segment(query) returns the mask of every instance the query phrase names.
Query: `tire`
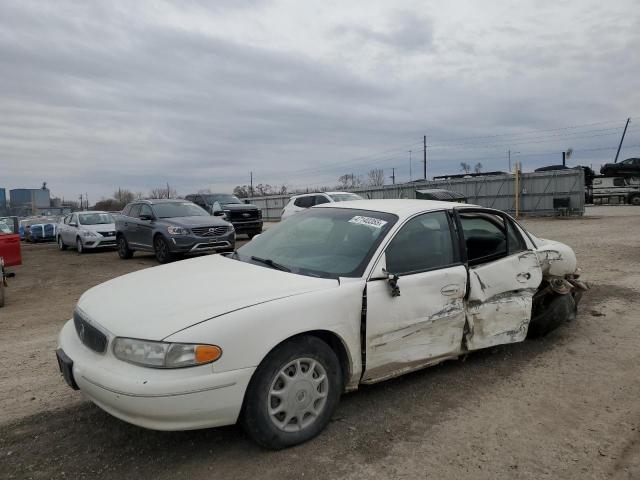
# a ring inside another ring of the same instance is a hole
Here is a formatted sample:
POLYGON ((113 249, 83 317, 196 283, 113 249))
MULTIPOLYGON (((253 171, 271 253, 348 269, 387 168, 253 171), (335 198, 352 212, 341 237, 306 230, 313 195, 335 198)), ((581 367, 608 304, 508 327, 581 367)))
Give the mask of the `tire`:
POLYGON ((640 206, 640 195, 636 194, 632 195, 631 195, 628 200, 629 204, 636 206, 640 206))
POLYGON ((76 249, 79 255, 85 253, 85 249, 84 249, 82 241, 80 237, 79 236, 76 240, 76 249))
POLYGON ((342 370, 338 358, 333 350, 323 340, 310 336, 302 336, 287 340, 267 355, 257 368, 247 388, 241 422, 248 435, 257 443, 263 447, 276 450, 306 442, 320 433, 328 424, 339 401, 343 386, 342 370), (290 383, 283 382, 285 375, 291 378, 290 383))
POLYGON ((5 306, 5 289, 4 282, 1 276, 2 275, 0 272, 0 308, 5 306))
POLYGON ((255 231, 253 232, 247 233, 249 239, 252 239, 257 235, 261 234, 262 232, 260 229, 259 231, 255 231))
POLYGON ((529 338, 543 337, 556 329, 565 322, 569 322, 575 319, 577 310, 577 305, 572 294, 549 294, 533 307, 532 318, 529 325, 527 336, 529 338))
POLYGON ((60 236, 58 236, 58 247, 60 251, 62 251, 67 250, 67 246, 62 239, 62 237, 60 236))
POLYGON ((174 256, 170 250, 169 244, 162 235, 156 235, 153 241, 154 251, 157 261, 161 264, 170 263, 174 258, 174 256))
POLYGON ((132 258, 134 251, 128 247, 128 243, 124 235, 119 235, 117 238, 117 249, 119 257, 124 260, 132 258))

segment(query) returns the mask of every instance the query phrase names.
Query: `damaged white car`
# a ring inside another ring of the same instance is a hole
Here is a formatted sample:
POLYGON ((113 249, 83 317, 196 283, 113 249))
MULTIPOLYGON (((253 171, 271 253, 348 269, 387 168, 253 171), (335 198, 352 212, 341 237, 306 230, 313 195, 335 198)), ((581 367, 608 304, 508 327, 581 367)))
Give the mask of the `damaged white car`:
POLYGON ((106 411, 130 423, 158 430, 183 430, 227 425, 240 421, 251 437, 264 447, 281 448, 304 442, 319 433, 328 423, 342 393, 487 347, 523 341, 529 333, 543 334, 575 316, 577 302, 586 286, 577 278, 575 253, 563 243, 535 238, 505 213, 481 207, 423 200, 374 200, 328 204, 312 208, 272 227, 230 256, 205 256, 132 273, 87 290, 78 303, 74 316, 61 330, 57 354, 59 366, 66 381, 106 411))

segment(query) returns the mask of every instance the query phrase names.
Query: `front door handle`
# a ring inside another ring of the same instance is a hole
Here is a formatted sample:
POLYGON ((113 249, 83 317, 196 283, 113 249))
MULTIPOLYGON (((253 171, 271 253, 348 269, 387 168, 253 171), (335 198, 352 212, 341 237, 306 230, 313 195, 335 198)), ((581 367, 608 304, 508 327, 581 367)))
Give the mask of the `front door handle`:
POLYGON ((527 281, 531 278, 531 273, 527 272, 522 272, 524 273, 519 273, 516 277, 519 282, 523 283, 527 281))
POLYGON ((458 285, 454 284, 444 286, 441 290, 441 294, 445 295, 446 296, 452 296, 456 295, 460 292, 460 288, 458 285))

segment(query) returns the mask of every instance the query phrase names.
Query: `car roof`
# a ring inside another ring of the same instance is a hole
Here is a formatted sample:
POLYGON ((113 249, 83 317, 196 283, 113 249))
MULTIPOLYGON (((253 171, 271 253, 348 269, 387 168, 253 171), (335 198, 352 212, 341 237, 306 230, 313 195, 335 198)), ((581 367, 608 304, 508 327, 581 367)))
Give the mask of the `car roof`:
POLYGON ((329 195, 336 194, 349 194, 358 195, 358 194, 353 192, 335 191, 320 191, 318 192, 312 192, 301 194, 294 195, 290 198, 296 198, 315 195, 325 194, 329 195))
POLYGON ((442 201, 428 200, 400 199, 381 199, 377 200, 364 200, 350 201, 322 204, 311 208, 338 208, 368 210, 394 214, 400 217, 407 217, 422 212, 438 210, 451 210, 455 208, 474 207, 478 207, 477 205, 463 204, 442 201))
POLYGON ((189 202, 189 200, 183 199, 142 199, 138 200, 135 200, 129 203, 134 204, 141 203, 153 205, 153 204, 166 203, 178 203, 189 202))
MULTIPOLYGON (((106 211, 95 211, 91 210, 89 211, 80 211, 74 212, 72 213, 83 214, 99 214, 110 213, 106 211)), ((68 214, 66 216, 70 215, 72 214, 68 214)))

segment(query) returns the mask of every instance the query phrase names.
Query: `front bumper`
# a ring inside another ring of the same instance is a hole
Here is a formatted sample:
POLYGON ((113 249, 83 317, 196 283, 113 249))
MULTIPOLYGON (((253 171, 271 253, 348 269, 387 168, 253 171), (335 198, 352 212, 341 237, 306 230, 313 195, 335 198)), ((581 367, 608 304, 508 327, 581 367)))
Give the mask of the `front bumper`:
POLYGON ((103 248, 112 247, 116 247, 117 245, 115 236, 107 237, 101 237, 82 237, 83 247, 86 249, 103 248))
POLYGON ((80 342, 71 319, 63 328, 59 337, 59 347, 73 363, 71 369, 73 381, 88 398, 102 409, 128 423, 155 430, 184 430, 213 427, 234 424, 238 418, 247 386, 255 368, 248 368, 223 372, 215 372, 215 364, 179 369, 157 369, 140 367, 121 361, 114 357, 109 348, 105 354, 95 353, 80 342))
POLYGON ((255 233, 261 233, 263 226, 263 220, 239 221, 231 220, 232 223, 237 234, 238 233, 248 233, 246 232, 255 233))
POLYGON ((171 251, 177 253, 188 253, 233 251, 235 248, 235 232, 232 231, 219 236, 203 237, 194 235, 174 236, 170 237, 169 242, 171 251))

